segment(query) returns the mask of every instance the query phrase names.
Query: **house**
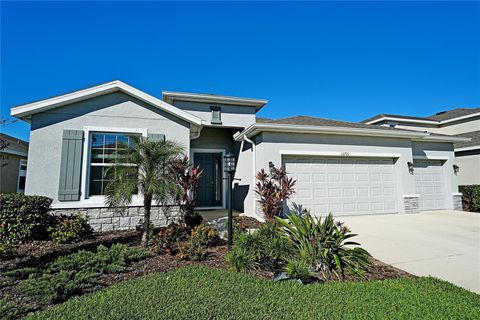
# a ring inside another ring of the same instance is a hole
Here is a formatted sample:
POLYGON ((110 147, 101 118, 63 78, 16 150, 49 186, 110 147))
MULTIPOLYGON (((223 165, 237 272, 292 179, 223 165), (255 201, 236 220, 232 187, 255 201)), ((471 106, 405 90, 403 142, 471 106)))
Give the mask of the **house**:
POLYGON ((29 146, 28 142, 22 140, 2 133, 0 133, 0 193, 9 193, 16 192, 23 193, 25 188, 27 166, 28 146, 29 146))
POLYGON ((454 148, 456 160, 456 164, 458 167, 458 181, 460 185, 480 185, 480 108, 458 108, 447 111, 443 111, 431 116, 423 117, 417 117, 386 114, 381 114, 365 120, 362 123, 373 125, 386 126, 411 130, 424 131, 458 137, 463 137, 470 138, 470 141, 459 141, 454 143, 454 148))
MULTIPOLYGON (((261 216, 254 190, 256 172, 263 168, 268 169, 270 162, 285 166, 289 175, 297 180, 296 192, 292 200, 310 209, 313 214, 353 215, 387 213, 412 213, 422 210, 461 209, 461 199, 455 170, 454 143, 470 141, 464 138, 418 131, 300 116, 275 120, 259 118, 255 114, 267 104, 268 100, 165 91, 159 99, 120 81, 114 81, 85 89, 12 108, 11 115, 31 123, 29 162, 27 177, 26 194, 38 194, 53 198, 53 208, 61 212, 81 211, 89 216, 92 225, 98 230, 122 229, 134 227, 142 216, 141 199, 135 198, 127 212, 120 216, 105 207, 103 193, 106 183, 101 172, 109 165, 108 156, 116 147, 118 141, 128 141, 130 136, 136 134, 155 139, 168 139, 181 143, 193 162, 204 170, 197 197, 199 207, 213 209, 226 208, 227 188, 222 157, 232 151, 237 160, 232 201, 236 210, 251 216, 261 216)), ((175 207, 159 207, 152 214, 153 223, 164 224, 167 218, 175 214, 175 207)))

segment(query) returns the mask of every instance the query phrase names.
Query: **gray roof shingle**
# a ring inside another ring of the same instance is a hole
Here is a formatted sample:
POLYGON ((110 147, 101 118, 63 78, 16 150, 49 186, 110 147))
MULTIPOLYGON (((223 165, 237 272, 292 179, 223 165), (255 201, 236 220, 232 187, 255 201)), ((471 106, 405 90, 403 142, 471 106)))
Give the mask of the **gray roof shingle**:
POLYGON ((459 148, 463 148, 467 147, 478 146, 480 147, 480 131, 476 131, 472 132, 455 135, 455 137, 464 137, 472 139, 470 140, 472 141, 462 142, 458 142, 454 144, 455 149, 459 148))
POLYGON ((451 119, 480 112, 480 108, 458 108, 456 109, 455 109, 443 112, 440 112, 434 115, 427 117, 426 119, 434 120, 438 121, 442 121, 451 119))

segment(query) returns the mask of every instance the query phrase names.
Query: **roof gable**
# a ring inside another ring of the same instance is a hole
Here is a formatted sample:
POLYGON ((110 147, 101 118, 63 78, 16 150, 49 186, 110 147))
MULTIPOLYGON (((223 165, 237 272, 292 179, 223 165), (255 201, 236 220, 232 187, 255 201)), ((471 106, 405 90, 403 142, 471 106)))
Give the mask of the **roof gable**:
POLYGON ((11 115, 18 118, 28 121, 31 115, 49 110, 71 104, 77 102, 100 96, 110 93, 120 91, 173 115, 190 123, 197 125, 202 125, 202 120, 201 119, 146 93, 118 80, 114 81, 65 94, 42 100, 18 106, 11 109, 11 115))

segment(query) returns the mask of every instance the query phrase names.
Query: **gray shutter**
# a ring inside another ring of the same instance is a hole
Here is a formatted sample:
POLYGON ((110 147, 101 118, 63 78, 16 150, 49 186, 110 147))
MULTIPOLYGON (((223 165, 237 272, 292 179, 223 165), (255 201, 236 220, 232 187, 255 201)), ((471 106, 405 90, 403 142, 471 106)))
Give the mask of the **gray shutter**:
POLYGON ((64 130, 63 133, 61 161, 60 172, 60 176, 58 196, 58 201, 76 201, 80 200, 81 189, 81 175, 83 143, 83 131, 79 130, 64 130))
POLYGON ((163 134, 148 134, 148 140, 155 142, 161 141, 165 141, 165 135, 163 134))

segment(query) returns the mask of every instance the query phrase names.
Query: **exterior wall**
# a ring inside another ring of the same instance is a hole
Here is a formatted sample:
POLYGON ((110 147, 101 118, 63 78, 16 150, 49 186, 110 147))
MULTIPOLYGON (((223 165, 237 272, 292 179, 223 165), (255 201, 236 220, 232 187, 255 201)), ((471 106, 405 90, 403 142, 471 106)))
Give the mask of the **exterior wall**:
POLYGON ((455 135, 470 132, 476 131, 480 130, 480 116, 463 120, 455 122, 447 123, 446 125, 442 125, 440 128, 440 133, 450 135, 455 135))
MULTIPOLYGON (((75 213, 79 213, 86 217, 89 223, 96 232, 112 231, 134 229, 143 221, 144 211, 143 207, 134 206, 128 208, 123 212, 115 212, 108 208, 99 207, 95 208, 62 209, 51 210, 56 214, 71 215, 75 213)), ((171 206, 173 207, 151 207, 151 223, 156 227, 166 226, 173 222, 178 222, 179 218, 179 214, 178 207, 171 206)))
POLYGON ((245 141, 235 143, 237 163, 235 178, 239 180, 234 181, 234 188, 233 192, 234 200, 234 208, 239 211, 244 213, 249 216, 255 216, 255 196, 254 192, 255 184, 255 177, 256 173, 254 164, 255 146, 245 141))
POLYGON ((218 128, 204 127, 201 132, 199 138, 191 140, 190 145, 190 149, 224 149, 228 152, 234 152, 233 141, 233 135, 235 134, 236 130, 229 129, 225 128, 218 128))
MULTIPOLYGON (((104 197, 98 196, 87 198, 86 185, 82 182, 82 193, 80 201, 64 202, 58 202, 58 193, 63 129, 83 130, 87 132, 87 127, 95 127, 100 131, 108 129, 124 132, 129 129, 140 130, 144 133, 165 133, 166 139, 176 141, 184 147, 186 154, 188 154, 190 145, 190 127, 188 123, 158 109, 135 99, 125 93, 112 93, 106 95, 37 114, 32 117, 30 139, 29 158, 26 183, 26 194, 32 195, 34 194, 47 196, 54 199, 53 208, 104 207, 104 197)), ((88 147, 84 146, 83 164, 88 158, 88 147)), ((142 200, 138 197, 134 197, 132 205, 140 205, 142 200)), ((88 166, 84 166, 87 170, 82 170, 83 181, 88 175, 88 166)))
POLYGON ((270 160, 277 166, 282 164, 282 153, 286 151, 303 152, 336 152, 363 153, 368 152, 374 154, 399 154, 399 158, 395 162, 395 174, 397 183, 397 208, 399 208, 400 212, 404 212, 404 202, 403 195, 408 194, 414 194, 414 180, 408 170, 407 162, 412 161, 411 142, 407 139, 390 139, 371 137, 364 137, 333 135, 326 135, 279 133, 274 133, 264 132, 258 139, 256 165, 256 171, 267 168, 270 160))
MULTIPOLYGON (((415 182, 413 174, 409 172, 407 162, 413 162, 413 156, 422 157, 442 157, 446 159, 444 169, 446 188, 446 192, 451 195, 447 200, 447 207, 453 209, 453 195, 458 192, 457 180, 452 167, 454 160, 453 145, 449 143, 422 143, 412 142, 408 139, 366 137, 331 135, 298 134, 274 133, 264 132, 256 136, 256 157, 255 161, 256 171, 267 168, 270 160, 277 166, 282 163, 282 153, 291 152, 318 154, 332 152, 347 152, 353 155, 357 153, 370 153, 372 157, 381 154, 399 154, 398 158, 394 163, 394 168, 397 185, 397 205, 400 213, 408 212, 412 213, 418 211, 418 201, 415 194, 415 182)), ((259 214, 259 208, 256 213, 259 214)))
POLYGON ((14 155, 2 154, 1 164, 0 169, 0 193, 8 193, 17 192, 18 181, 19 175, 19 171, 20 159, 26 159, 19 156, 14 155))
MULTIPOLYGON (((457 121, 448 123, 440 126, 436 125, 424 124, 411 123, 398 121, 396 127, 396 128, 420 131, 428 131, 434 133, 449 135, 454 135, 476 131, 478 131, 480 127, 480 116, 457 121)), ((377 125, 388 126, 388 121, 382 121, 377 125)))
POLYGON ((473 184, 480 185, 480 149, 475 151, 467 152, 456 152, 456 163, 459 167, 458 177, 458 181, 459 185, 471 185, 473 184))
POLYGON ((175 106, 196 116, 205 121, 206 121, 207 125, 211 125, 212 114, 211 107, 216 106, 221 107, 221 117, 222 125, 213 125, 216 127, 222 126, 224 127, 245 128, 256 122, 255 115, 256 111, 254 107, 243 106, 211 104, 185 101, 176 101, 174 101, 174 106, 175 106))
POLYGON ((446 195, 451 195, 446 200, 447 209, 454 209, 454 204, 453 199, 458 193, 458 179, 456 174, 454 173, 453 166, 456 162, 452 143, 443 143, 421 142, 412 142, 413 157, 419 159, 435 159, 444 161, 443 166, 443 170, 446 195))

